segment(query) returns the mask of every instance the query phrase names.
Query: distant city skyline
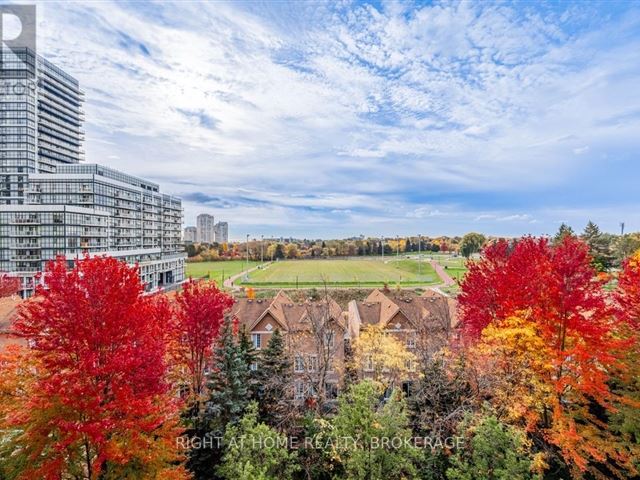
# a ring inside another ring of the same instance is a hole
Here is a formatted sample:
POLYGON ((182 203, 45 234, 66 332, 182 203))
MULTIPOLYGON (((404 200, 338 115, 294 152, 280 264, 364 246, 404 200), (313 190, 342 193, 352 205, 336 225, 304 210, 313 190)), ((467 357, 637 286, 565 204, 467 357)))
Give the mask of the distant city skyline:
POLYGON ((604 230, 617 234, 622 220, 628 232, 640 230, 640 215, 636 193, 639 175, 640 127, 640 5, 632 2, 572 2, 500 4, 467 2, 438 4, 280 2, 210 3, 181 2, 143 3, 94 2, 86 4, 45 2, 38 4, 38 51, 80 80, 87 97, 86 158, 159 182, 165 191, 184 199, 185 225, 194 225, 198 212, 216 213, 233 225, 232 240, 251 235, 337 238, 358 235, 459 235, 472 230, 492 235, 552 234, 562 221, 580 231, 590 218, 604 230))

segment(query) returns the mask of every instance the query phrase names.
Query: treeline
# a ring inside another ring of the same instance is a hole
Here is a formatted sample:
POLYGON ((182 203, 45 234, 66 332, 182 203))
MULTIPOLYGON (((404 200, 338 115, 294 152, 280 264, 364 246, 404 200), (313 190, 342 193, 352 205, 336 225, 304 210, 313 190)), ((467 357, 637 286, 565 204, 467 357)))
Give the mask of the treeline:
POLYGON ((20 308, 13 329, 28 344, 7 349, 0 358, 0 479, 62 478, 85 479, 310 479, 397 480, 411 478, 442 480, 637 478, 640 458, 640 250, 623 262, 614 288, 597 273, 588 243, 566 232, 554 239, 528 237, 490 242, 462 281, 456 329, 438 329, 411 353, 380 326, 367 329, 353 344, 347 340, 344 382, 337 399, 315 386, 299 398, 294 388, 294 364, 285 340, 277 330, 259 352, 254 350, 249 333, 226 313, 234 300, 211 283, 188 282, 177 296, 145 296, 135 269, 108 257, 81 260, 69 271, 63 258, 50 267, 44 288, 20 308), (400 384, 408 372, 415 372, 412 383, 400 384))
MULTIPOLYGON (((214 261, 247 258, 247 247, 250 261, 270 261, 282 259, 348 257, 382 255, 382 250, 387 255, 427 252, 436 253, 440 252, 457 254, 467 257, 480 252, 484 246, 503 239, 471 232, 461 237, 422 237, 388 238, 383 240, 379 238, 334 240, 299 240, 277 241, 269 239, 227 244, 206 244, 190 243, 185 246, 190 261, 214 261)), ((617 235, 600 231, 598 226, 590 220, 582 232, 578 233, 563 223, 554 237, 554 241, 567 234, 578 237, 588 244, 593 260, 599 271, 606 271, 612 268, 619 268, 625 258, 640 247, 640 233, 617 235)))
POLYGON ((210 244, 187 244, 186 249, 190 261, 211 261, 240 258, 246 258, 248 246, 250 261, 304 258, 316 258, 347 257, 381 255, 383 251, 385 255, 392 255, 398 253, 439 252, 457 252, 462 237, 440 237, 436 238, 422 237, 408 237, 404 238, 383 239, 378 238, 360 239, 330 240, 298 240, 278 241, 265 239, 264 241, 256 240, 231 244, 226 245, 210 244))
MULTIPOLYGON (((581 233, 576 233, 569 225, 561 224, 557 232, 552 239, 553 243, 558 244, 567 236, 581 239, 588 246, 594 267, 601 272, 620 267, 624 259, 640 248, 640 233, 634 233, 622 235, 618 235, 602 232, 596 224, 590 221, 581 233)), ((479 233, 472 232, 463 236, 458 245, 458 252, 467 258, 474 254, 481 252, 483 248, 495 242, 503 239, 488 238, 479 233)))

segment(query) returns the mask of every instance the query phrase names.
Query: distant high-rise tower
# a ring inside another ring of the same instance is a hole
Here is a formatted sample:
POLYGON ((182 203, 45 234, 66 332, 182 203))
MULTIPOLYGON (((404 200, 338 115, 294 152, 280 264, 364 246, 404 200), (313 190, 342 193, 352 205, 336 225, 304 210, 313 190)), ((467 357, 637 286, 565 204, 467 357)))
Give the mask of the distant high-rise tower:
POLYGON ((197 216, 197 241, 201 243, 213 243, 215 238, 214 227, 214 216, 207 214, 201 214, 197 216))
POLYGON ((214 241, 220 244, 224 243, 228 243, 228 222, 218 222, 215 226, 214 230, 215 236, 214 241))
POLYGON ((183 240, 190 243, 196 242, 197 234, 197 228, 193 226, 189 226, 184 229, 183 240))

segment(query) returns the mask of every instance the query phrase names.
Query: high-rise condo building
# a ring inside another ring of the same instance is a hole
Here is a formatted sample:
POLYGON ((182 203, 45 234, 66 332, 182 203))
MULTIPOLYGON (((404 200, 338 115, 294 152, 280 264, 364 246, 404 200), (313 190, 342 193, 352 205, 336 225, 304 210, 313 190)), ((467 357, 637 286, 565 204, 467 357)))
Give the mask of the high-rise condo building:
POLYGON ((131 263, 139 263, 141 277, 148 291, 176 284, 184 280, 184 249, 180 239, 183 212, 180 199, 160 192, 157 184, 100 165, 79 163, 82 158, 83 95, 76 80, 46 60, 25 49, 16 54, 4 50, 0 71, 2 82, 0 101, 0 269, 21 278, 21 294, 26 297, 33 293, 38 273, 44 269, 47 262, 62 254, 71 262, 84 255, 110 255, 131 263))
POLYGON ((46 60, 27 49, 16 51, 1 49, 0 76, 2 83, 0 99, 0 136, 1 140, 0 173, 0 204, 23 204, 24 200, 28 173, 54 173, 57 165, 78 163, 83 155, 81 144, 84 137, 82 128, 83 116, 82 110, 83 94, 76 80, 46 60))

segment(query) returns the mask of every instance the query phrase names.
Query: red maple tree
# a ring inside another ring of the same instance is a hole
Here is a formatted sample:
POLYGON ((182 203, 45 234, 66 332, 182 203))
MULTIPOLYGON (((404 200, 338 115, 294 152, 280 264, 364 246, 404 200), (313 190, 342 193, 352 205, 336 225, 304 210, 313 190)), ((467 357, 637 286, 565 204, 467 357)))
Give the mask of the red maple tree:
POLYGON ((20 282, 18 277, 10 276, 6 273, 0 272, 0 298, 7 297, 11 296, 17 293, 20 287, 20 282))
POLYGON ((173 331, 175 342, 173 352, 173 358, 177 366, 186 370, 187 376, 182 381, 188 386, 190 400, 198 400, 203 395, 206 369, 211 360, 214 342, 217 336, 225 314, 231 307, 234 301, 232 297, 219 290, 215 282, 201 282, 190 280, 184 284, 183 289, 176 297, 177 306, 173 331))
POLYGON ((165 330, 171 319, 167 298, 144 296, 137 269, 113 258, 96 257, 79 260, 70 271, 63 257, 51 263, 44 277, 46 287, 38 287, 36 296, 20 309, 14 327, 17 334, 29 340, 32 354, 39 367, 32 393, 10 419, 21 434, 17 439, 17 454, 26 459, 18 478, 84 478, 90 480, 106 475, 110 478, 121 478, 133 468, 144 478, 186 478, 175 450, 175 436, 179 434, 174 403, 165 377, 167 369, 165 362, 166 343, 165 330))
POLYGON ((498 328, 511 316, 526 318, 545 346, 538 352, 542 362, 548 365, 539 381, 553 388, 554 398, 539 406, 541 412, 540 427, 549 441, 559 447, 568 461, 582 470, 587 468, 589 458, 603 462, 608 456, 620 464, 628 462, 628 456, 614 444, 602 429, 603 422, 593 414, 592 406, 597 403, 606 410, 617 400, 608 383, 612 372, 622 368, 622 360, 630 344, 619 336, 620 324, 606 295, 603 282, 593 267, 587 244, 572 236, 567 236, 554 246, 545 238, 526 237, 515 242, 499 241, 488 247, 479 262, 469 264, 469 270, 462 283, 459 301, 463 333, 467 344, 475 344, 488 324, 498 328))
POLYGON ((553 245, 545 238, 526 237, 512 244, 506 241, 500 241, 487 248, 481 260, 469 266, 469 271, 462 283, 459 297, 462 325, 467 338, 477 338, 484 328, 492 322, 527 311, 546 342, 555 352, 556 378, 558 395, 569 389, 585 389, 598 400, 604 401, 607 395, 606 376, 601 366, 611 364, 617 360, 611 353, 612 347, 617 344, 615 338, 615 325, 604 295, 603 285, 592 265, 587 245, 575 237, 567 236, 557 245, 553 245))

